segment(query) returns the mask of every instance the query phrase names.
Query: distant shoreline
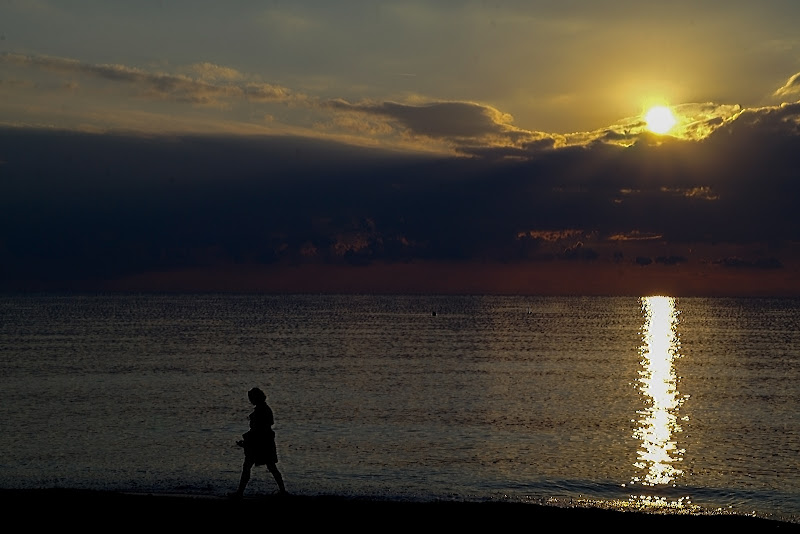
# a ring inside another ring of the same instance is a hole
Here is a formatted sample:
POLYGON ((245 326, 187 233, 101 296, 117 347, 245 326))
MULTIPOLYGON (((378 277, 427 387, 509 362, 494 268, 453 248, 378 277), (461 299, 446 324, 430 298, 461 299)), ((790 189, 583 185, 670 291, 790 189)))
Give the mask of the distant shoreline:
POLYGON ((584 508, 563 508, 524 503, 444 501, 416 502, 352 498, 338 496, 256 495, 237 500, 214 496, 137 493, 67 489, 38 489, 24 490, 2 489, 0 499, 12 525, 18 520, 25 525, 64 527, 73 525, 86 529, 148 528, 179 527, 228 528, 285 526, 320 528, 344 528, 350 531, 408 528, 418 529, 422 526, 461 527, 501 527, 514 525, 550 529, 576 528, 588 532, 604 527, 623 529, 677 531, 705 531, 712 528, 745 528, 749 531, 779 530, 800 532, 800 524, 738 515, 655 514, 584 508))

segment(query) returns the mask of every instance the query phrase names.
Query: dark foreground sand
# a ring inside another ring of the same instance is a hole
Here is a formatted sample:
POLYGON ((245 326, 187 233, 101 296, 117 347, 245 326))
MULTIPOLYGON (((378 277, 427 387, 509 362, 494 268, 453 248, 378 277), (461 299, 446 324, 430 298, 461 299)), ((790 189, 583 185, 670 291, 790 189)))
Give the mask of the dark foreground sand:
POLYGON ((311 529, 381 532, 445 530, 449 532, 455 529, 470 531, 487 529, 491 532, 526 530, 594 532, 599 529, 614 529, 620 532, 714 532, 720 530, 755 532, 769 531, 800 532, 800 524, 781 522, 742 516, 719 515, 709 516, 662 515, 580 508, 560 508, 523 503, 407 502, 356 499, 330 496, 256 496, 237 501, 219 497, 138 494, 57 489, 38 490, 0 490, 4 524, 20 529, 65 528, 76 527, 85 531, 128 532, 145 529, 156 530, 198 528, 204 532, 214 529, 226 532, 252 528, 267 529, 274 527, 306 530, 311 529))

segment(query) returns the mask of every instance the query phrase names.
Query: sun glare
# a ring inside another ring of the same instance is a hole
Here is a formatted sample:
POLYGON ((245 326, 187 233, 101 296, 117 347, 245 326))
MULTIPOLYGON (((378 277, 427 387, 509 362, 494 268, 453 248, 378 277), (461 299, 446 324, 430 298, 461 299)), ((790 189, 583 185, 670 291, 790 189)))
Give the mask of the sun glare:
POLYGON ((670 131, 677 122, 670 108, 666 106, 656 106, 649 109, 644 117, 648 131, 658 134, 664 134, 670 131))
POLYGON ((684 400, 677 391, 678 384, 674 364, 680 356, 680 344, 677 333, 679 312, 676 308, 674 298, 662 296, 652 296, 641 299, 645 321, 642 329, 641 364, 643 368, 639 373, 640 390, 645 400, 645 408, 639 411, 639 427, 633 435, 642 441, 638 453, 639 461, 633 465, 644 471, 643 476, 635 477, 632 482, 650 486, 669 484, 683 473, 677 466, 685 451, 677 446, 677 434, 681 432, 678 411, 684 400))

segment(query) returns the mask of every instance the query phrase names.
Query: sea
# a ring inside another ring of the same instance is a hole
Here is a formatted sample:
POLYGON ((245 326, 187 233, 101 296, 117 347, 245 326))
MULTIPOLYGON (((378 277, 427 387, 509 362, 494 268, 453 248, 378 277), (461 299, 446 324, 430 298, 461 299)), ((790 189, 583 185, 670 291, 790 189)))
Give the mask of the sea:
MULTIPOLYGON (((248 428, 248 389, 262 388, 274 413, 280 469, 290 493, 404 500, 503 501, 683 514, 743 514, 800 523, 800 300, 744 298, 458 296, 384 295, 144 294, 37 294, 0 294, 0 488, 64 488, 220 496, 236 489, 244 453, 235 443, 248 428)), ((246 496, 277 493, 275 482, 264 467, 256 467, 246 496)))

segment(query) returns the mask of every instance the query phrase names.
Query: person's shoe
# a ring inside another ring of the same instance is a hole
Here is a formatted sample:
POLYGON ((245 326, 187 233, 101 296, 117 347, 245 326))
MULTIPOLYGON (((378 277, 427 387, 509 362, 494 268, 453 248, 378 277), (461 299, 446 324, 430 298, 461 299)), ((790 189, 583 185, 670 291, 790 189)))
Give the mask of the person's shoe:
POLYGON ((227 494, 227 498, 235 500, 239 500, 243 498, 243 494, 241 492, 235 491, 236 492, 231 492, 227 494))

